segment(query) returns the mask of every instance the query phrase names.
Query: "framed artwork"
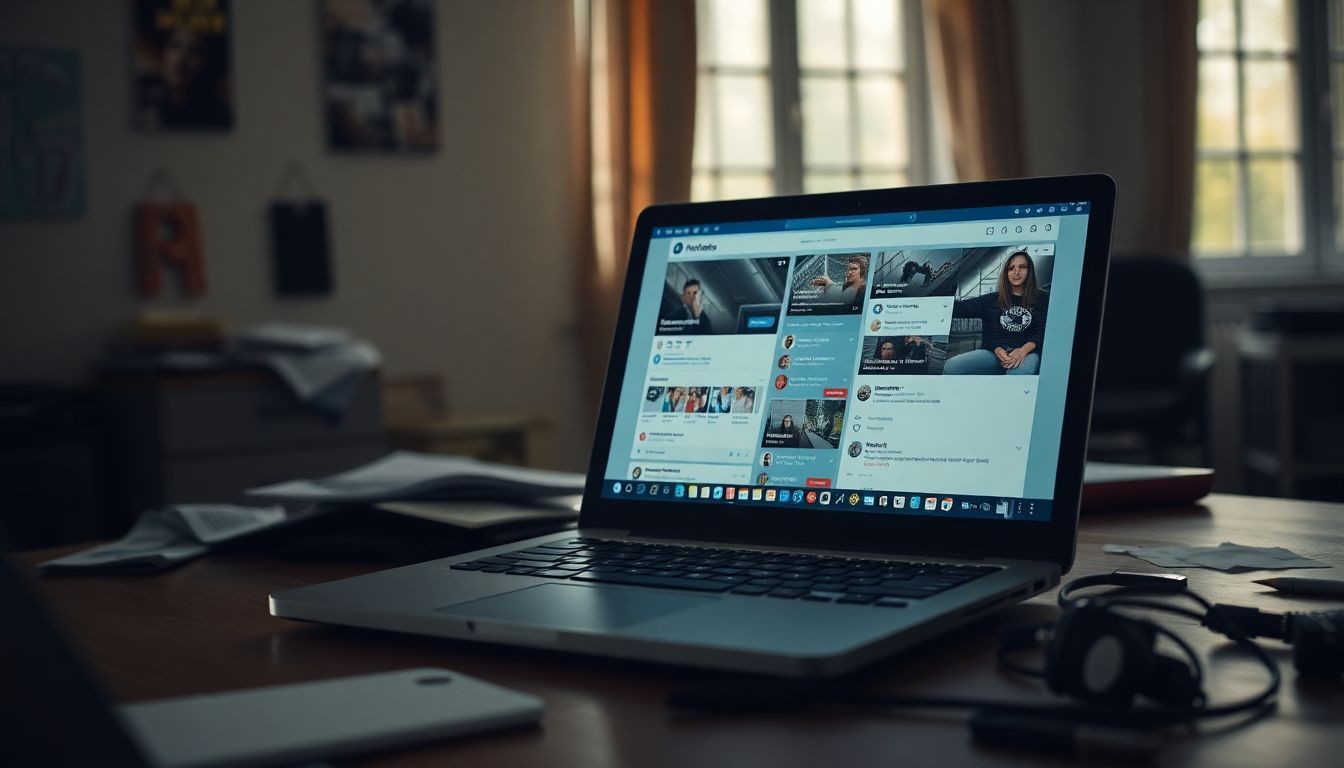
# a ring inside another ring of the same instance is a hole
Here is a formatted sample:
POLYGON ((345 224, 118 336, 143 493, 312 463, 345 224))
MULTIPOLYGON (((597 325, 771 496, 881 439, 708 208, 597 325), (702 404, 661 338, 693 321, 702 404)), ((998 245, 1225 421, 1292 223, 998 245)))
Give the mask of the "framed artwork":
POLYGON ((231 44, 232 30, 229 0, 135 0, 135 35, 132 54, 135 81, 133 113, 136 127, 145 130, 230 130, 234 123, 234 102, 231 69, 231 44))
POLYGON ((431 152, 438 148, 437 82, 434 45, 434 18, 432 0, 320 0, 324 55, 326 125, 329 147, 336 150, 396 152, 431 152))
POLYGON ((0 46, 0 218, 75 217, 84 214, 86 156, 83 144, 81 103, 80 60, 77 52, 53 49, 0 46))

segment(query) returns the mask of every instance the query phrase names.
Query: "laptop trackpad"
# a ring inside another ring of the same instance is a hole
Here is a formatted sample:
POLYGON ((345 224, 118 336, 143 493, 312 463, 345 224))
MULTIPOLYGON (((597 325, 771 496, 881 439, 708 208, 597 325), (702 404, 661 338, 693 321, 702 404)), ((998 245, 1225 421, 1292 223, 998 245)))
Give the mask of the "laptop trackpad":
POLYGON ((594 631, 615 630, 692 608, 716 602, 717 598, 695 595, 672 594, 651 590, 616 587, 545 584, 497 596, 437 609, 439 611, 465 617, 514 623, 545 625, 556 628, 594 631))

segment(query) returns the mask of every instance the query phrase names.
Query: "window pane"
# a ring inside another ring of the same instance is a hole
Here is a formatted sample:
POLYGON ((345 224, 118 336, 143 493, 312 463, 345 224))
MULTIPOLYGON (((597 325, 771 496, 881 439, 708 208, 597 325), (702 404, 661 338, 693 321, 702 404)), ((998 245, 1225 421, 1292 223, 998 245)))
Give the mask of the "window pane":
POLYGON ((767 77, 763 76, 722 76, 718 78, 717 110, 720 120, 721 153, 718 162, 730 166, 757 166, 765 168, 773 167, 774 152, 769 88, 767 77))
POLYGON ((809 193, 847 191, 856 188, 849 174, 825 173, 806 173, 804 181, 804 192, 809 193))
POLYGON ((697 78, 695 133, 693 143, 693 168, 707 168, 715 165, 717 152, 714 141, 713 120, 713 77, 704 73, 697 78))
POLYGON ((1217 57, 1201 60, 1199 64, 1198 107, 1198 145, 1202 148, 1234 148, 1237 144, 1237 115, 1238 101, 1235 60, 1229 57, 1217 57))
POLYGON ((1198 47, 1202 50, 1232 50, 1235 44, 1235 18, 1232 0, 1201 0, 1199 4, 1199 19, 1197 29, 1198 47))
POLYGON ((803 160, 805 165, 849 165, 853 161, 849 125, 851 110, 847 85, 843 78, 804 77, 801 88, 803 121, 802 131, 803 145, 803 160))
POLYGON ((708 25, 712 35, 710 54, 713 63, 723 65, 746 66, 768 66, 769 60, 765 0, 706 0, 697 9, 708 16, 708 25))
POLYGON ((804 68, 846 68, 845 5, 844 0, 798 0, 798 28, 800 65, 804 68))
POLYGON ((1330 45, 1334 48, 1344 48, 1344 0, 1331 0, 1329 12, 1330 45))
POLYGON ((1291 63, 1283 61, 1246 61, 1244 72, 1247 110, 1246 115, 1246 141, 1249 148, 1291 149, 1297 146, 1297 134, 1294 68, 1291 63))
POLYGON ((904 105, 905 101, 904 84, 895 77, 872 76, 859 79, 857 83, 858 119, 860 146, 859 160, 862 165, 901 166, 906 164, 908 144, 904 105))
POLYGON ((772 177, 767 174, 754 174, 726 173, 720 178, 721 188, 720 199, 736 199, 772 196, 774 187, 772 177))
POLYGON ((1272 253, 1297 253, 1301 248, 1297 224, 1299 217, 1296 164, 1292 159, 1259 159, 1248 162, 1250 193, 1249 206, 1250 246, 1253 251, 1272 253))
POLYGON ((692 175, 690 198, 693 201, 714 200, 715 196, 713 192, 713 182, 711 174, 704 172, 697 172, 692 175))
POLYGON ((905 186, 908 182, 906 175, 902 173, 892 172, 864 172, 860 177, 858 187, 862 189, 872 189, 898 187, 905 186))
POLYGON ((1239 248, 1239 231, 1237 209, 1239 196, 1237 175, 1235 162, 1230 160, 1201 160, 1197 163, 1195 195, 1196 207, 1194 225, 1193 248, 1202 255, 1228 255, 1239 248))
POLYGON ((1335 206, 1334 214, 1335 218, 1336 248, 1337 252, 1344 253, 1344 161, 1338 160, 1334 163, 1335 192, 1334 196, 1335 206))
POLYGON ((854 55, 855 67, 863 69, 897 70, 904 60, 902 48, 902 34, 897 4, 901 0, 854 0, 852 21, 853 25, 854 55))
POLYGON ((1243 47, 1249 50, 1265 50, 1284 51, 1292 47, 1294 38, 1293 30, 1294 3, 1290 0, 1242 0, 1242 39, 1243 47))
POLYGON ((1334 109, 1334 142, 1336 147, 1344 148, 1344 64, 1335 64, 1332 68, 1332 102, 1334 109))

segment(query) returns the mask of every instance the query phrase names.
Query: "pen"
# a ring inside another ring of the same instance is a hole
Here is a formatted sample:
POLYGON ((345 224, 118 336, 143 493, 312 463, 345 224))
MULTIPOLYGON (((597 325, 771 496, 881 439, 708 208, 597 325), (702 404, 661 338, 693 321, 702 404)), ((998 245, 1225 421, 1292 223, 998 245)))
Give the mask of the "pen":
POLYGON ((1344 596, 1344 580, 1340 580, 1294 577, 1276 577, 1267 579, 1255 580, 1255 583, 1267 586, 1275 590, 1290 593, 1325 595, 1344 596))

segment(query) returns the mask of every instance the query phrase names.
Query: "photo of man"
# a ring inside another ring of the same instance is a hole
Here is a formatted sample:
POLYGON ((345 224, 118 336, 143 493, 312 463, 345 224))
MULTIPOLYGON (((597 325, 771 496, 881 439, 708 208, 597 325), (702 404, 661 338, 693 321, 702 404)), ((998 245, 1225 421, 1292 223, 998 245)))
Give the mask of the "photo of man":
POLYGON ((790 350, 795 342, 795 336, 791 334, 784 337, 783 342, 783 348, 786 350, 790 350))
POLYGON ((767 452, 762 455, 761 461, 762 467, 768 467, 771 465, 773 458, 771 452, 767 452))
POLYGON ((860 386, 857 390, 856 395, 857 399, 862 402, 866 401, 871 397, 872 389, 870 386, 865 384, 860 386))
POLYGON ((656 329, 657 335, 707 335, 777 333, 789 259, 781 257, 700 261, 674 261, 668 265, 656 329))
POLYGON ((757 485, 763 486, 767 484, 769 480, 768 474, 764 473, 760 473, 756 479, 757 485))
POLYGON ((854 441, 849 444, 847 451, 848 455, 855 458, 862 454, 862 444, 858 441, 854 441))
POLYGON ((691 324, 690 331, 697 334, 713 334, 712 320, 704 313, 704 309, 701 299, 701 281, 696 278, 689 278, 683 285, 680 298, 682 303, 681 307, 673 313, 672 319, 686 321, 691 324))
POLYGON ((792 284, 788 314, 793 315, 827 315, 861 313, 866 294, 869 257, 868 253, 851 253, 804 256, 799 257, 792 284))
POLYGON ((791 359, 790 355, 786 354, 780 357, 777 364, 780 369, 788 369, 791 363, 791 359))

